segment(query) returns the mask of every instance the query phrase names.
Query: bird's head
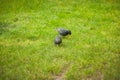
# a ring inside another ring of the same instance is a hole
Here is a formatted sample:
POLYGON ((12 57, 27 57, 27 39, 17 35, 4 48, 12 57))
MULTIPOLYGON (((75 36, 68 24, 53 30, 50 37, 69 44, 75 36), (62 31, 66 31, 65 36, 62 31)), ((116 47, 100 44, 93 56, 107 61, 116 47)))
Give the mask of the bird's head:
POLYGON ((69 30, 68 29, 68 34, 71 35, 71 31, 69 30))

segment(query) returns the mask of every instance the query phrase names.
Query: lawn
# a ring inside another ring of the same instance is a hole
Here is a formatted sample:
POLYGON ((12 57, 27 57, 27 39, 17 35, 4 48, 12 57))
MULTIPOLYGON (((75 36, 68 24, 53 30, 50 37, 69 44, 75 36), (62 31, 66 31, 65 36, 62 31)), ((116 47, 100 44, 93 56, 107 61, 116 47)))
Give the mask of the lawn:
POLYGON ((120 0, 0 0, 0 80, 120 80, 120 0), (55 29, 61 27, 72 30, 72 34, 62 38, 62 44, 57 47, 54 43, 54 37, 59 34, 55 29))

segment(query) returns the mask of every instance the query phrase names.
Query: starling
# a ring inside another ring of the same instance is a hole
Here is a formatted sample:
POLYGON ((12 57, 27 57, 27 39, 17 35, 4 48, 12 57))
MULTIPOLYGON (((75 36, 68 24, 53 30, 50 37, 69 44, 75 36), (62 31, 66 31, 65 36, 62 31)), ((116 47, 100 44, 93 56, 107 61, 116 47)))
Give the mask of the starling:
POLYGON ((58 28, 57 30, 60 35, 63 36, 71 35, 71 31, 69 30, 64 29, 62 28, 58 28))
POLYGON ((62 43, 62 40, 60 36, 58 35, 57 35, 54 40, 54 42, 57 46, 58 45, 62 43))

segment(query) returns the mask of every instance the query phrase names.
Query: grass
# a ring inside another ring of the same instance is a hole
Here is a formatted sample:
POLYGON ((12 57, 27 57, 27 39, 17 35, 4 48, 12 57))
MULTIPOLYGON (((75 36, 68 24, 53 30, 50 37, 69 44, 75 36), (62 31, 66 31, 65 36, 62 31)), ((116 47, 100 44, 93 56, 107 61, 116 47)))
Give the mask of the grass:
POLYGON ((119 0, 62 0, 30 0, 32 1, 26 0, 1 0, 0 3, 0 79, 3 80, 61 80, 116 80, 120 80, 120 72, 119 68, 120 62, 120 4, 119 0), (56 35, 58 34, 55 29, 59 27, 63 27, 72 30, 72 35, 63 38, 63 43, 58 47, 54 45, 53 41, 56 35))

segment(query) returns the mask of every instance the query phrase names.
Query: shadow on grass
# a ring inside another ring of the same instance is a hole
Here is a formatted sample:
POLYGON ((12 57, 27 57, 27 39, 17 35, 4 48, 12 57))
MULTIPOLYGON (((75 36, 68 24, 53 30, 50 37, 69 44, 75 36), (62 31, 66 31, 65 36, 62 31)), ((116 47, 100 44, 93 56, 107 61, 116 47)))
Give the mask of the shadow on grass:
POLYGON ((8 29, 10 25, 9 23, 0 22, 0 35, 1 35, 5 32, 9 31, 9 29, 8 29))
POLYGON ((39 39, 39 37, 35 36, 29 36, 28 39, 32 41, 35 41, 39 39))

